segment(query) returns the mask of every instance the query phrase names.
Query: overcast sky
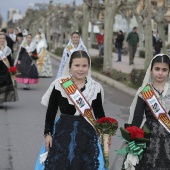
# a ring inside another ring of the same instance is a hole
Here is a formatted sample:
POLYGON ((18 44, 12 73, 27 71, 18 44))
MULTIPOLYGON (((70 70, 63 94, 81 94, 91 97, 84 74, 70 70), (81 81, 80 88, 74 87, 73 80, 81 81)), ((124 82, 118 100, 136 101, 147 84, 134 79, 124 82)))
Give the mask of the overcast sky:
MULTIPOLYGON (((33 3, 49 3, 50 0, 0 0, 0 13, 5 21, 6 19, 7 21, 7 12, 9 8, 12 8, 21 10, 22 14, 24 14, 28 6, 33 3)), ((54 3, 58 3, 60 2, 64 4, 65 3, 69 3, 69 4, 73 2, 73 0, 53 0, 54 3)), ((76 4, 84 3, 83 2, 83 0, 76 0, 76 4)))

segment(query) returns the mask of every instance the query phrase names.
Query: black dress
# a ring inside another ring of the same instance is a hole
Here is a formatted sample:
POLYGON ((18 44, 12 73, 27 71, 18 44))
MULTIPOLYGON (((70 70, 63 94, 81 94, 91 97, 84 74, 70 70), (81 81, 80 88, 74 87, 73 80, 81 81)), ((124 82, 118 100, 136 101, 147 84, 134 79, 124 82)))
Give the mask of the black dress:
MULTIPOLYGON (((53 89, 52 93, 50 97, 49 103, 46 115, 45 127, 44 134, 50 133, 55 135, 53 137, 52 148, 50 148, 47 158, 45 162, 45 170, 98 170, 99 165, 100 163, 98 159, 99 154, 98 141, 98 136, 95 130, 81 115, 75 117, 74 115, 76 111, 75 106, 68 103, 68 100, 61 95, 60 91, 53 89), (54 122, 58 107, 60 108, 61 114, 59 121, 54 125, 54 122), (53 125, 55 126, 53 130, 53 125)), ((97 119, 105 116, 104 111, 102 106, 101 93, 98 93, 97 98, 92 101, 92 106, 94 114, 97 119)))
MULTIPOLYGON (((17 67, 20 74, 16 77, 18 78, 16 79, 18 83, 29 84, 37 84, 38 82, 38 72, 36 67, 34 63, 33 57, 28 54, 25 48, 22 47, 20 51, 18 60, 21 61, 21 64, 17 64, 17 67)), ((36 54, 36 50, 33 52, 31 53, 36 54)))
MULTIPOLYGON (((0 62, 0 103, 7 102, 13 102, 18 100, 18 97, 17 92, 12 81, 10 74, 7 67, 1 59, 0 62)), ((9 60, 10 65, 12 65, 11 56, 10 54, 8 57, 7 55, 8 62, 9 60)))
POLYGON ((139 163, 139 164, 136 165, 136 169, 134 170, 170 170, 170 135, 164 127, 159 123, 157 119, 155 119, 149 108, 144 100, 140 97, 138 97, 137 104, 135 109, 134 116, 132 123, 135 127, 136 126, 140 127, 143 117, 143 116, 144 111, 146 116, 146 120, 145 124, 150 128, 151 132, 150 142, 147 148, 144 152, 143 156, 139 163))

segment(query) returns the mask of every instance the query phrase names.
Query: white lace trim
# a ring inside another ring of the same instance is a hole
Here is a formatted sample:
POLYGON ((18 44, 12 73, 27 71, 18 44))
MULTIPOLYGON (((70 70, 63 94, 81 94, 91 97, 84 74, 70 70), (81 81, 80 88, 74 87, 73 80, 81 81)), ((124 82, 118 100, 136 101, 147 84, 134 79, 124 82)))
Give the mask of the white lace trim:
MULTIPOLYGON (((82 92, 84 96, 91 106, 93 99, 94 101, 97 97, 97 94, 101 92, 102 98, 102 103, 104 100, 104 93, 103 89, 101 85, 95 81, 91 79, 88 79, 87 77, 87 82, 85 86, 85 90, 82 92)), ((52 83, 46 92, 43 96, 42 99, 41 104, 45 106, 48 106, 50 96, 55 85, 55 89, 61 92, 62 97, 67 98, 67 99, 69 103, 69 104, 74 105, 71 100, 70 100, 62 87, 61 88, 60 82, 61 78, 60 78, 56 80, 52 82, 52 83)), ((74 114, 79 114, 78 111, 74 114)))
POLYGON ((7 46, 5 46, 3 50, 2 50, 4 54, 6 57, 11 54, 11 49, 7 46))
MULTIPOLYGON (((139 95, 140 97, 140 93, 142 90, 147 84, 152 82, 151 74, 150 69, 151 71, 151 66, 153 59, 154 59, 158 56, 161 55, 165 55, 163 54, 159 54, 155 56, 154 57, 151 61, 149 66, 146 72, 142 85, 137 91, 137 92, 130 107, 130 114, 129 118, 128 123, 132 123, 133 118, 134 116, 134 112, 135 110, 138 97, 139 95)), ((169 75, 168 80, 165 85, 163 94, 162 95, 162 100, 160 101, 163 106, 167 112, 170 110, 170 105, 167 105, 167 103, 170 98, 170 90, 169 83, 170 83, 169 79, 170 77, 169 75), (167 97, 165 96, 169 96, 169 97, 167 97)), ((146 118, 144 114, 143 120, 141 126, 141 128, 144 124, 146 120, 146 118)), ((155 93, 157 94, 156 90, 155 93)), ((157 97, 159 96, 158 94, 157 97)))

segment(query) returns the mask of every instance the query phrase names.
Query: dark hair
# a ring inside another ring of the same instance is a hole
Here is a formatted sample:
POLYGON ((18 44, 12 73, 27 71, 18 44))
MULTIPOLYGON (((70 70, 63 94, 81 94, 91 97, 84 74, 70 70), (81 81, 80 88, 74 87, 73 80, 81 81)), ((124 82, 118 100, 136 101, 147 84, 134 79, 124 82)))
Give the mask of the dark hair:
POLYGON ((152 60, 151 67, 151 71, 153 69, 154 63, 166 63, 168 66, 170 70, 170 57, 169 59, 168 55, 164 54, 163 55, 159 54, 160 55, 156 55, 158 56, 152 60))
POLYGON ((79 35, 80 38, 80 33, 75 31, 76 32, 72 32, 71 35, 71 37, 75 34, 79 35))
POLYGON ((21 33, 19 33, 18 32, 17 37, 23 37, 23 34, 21 33))
POLYGON ((7 29, 6 28, 2 28, 4 29, 1 29, 1 32, 7 33, 7 29))
POLYGON ((90 59, 88 55, 85 51, 80 50, 78 51, 74 51, 71 55, 69 65, 69 67, 70 69, 73 61, 73 59, 78 58, 86 58, 88 61, 89 66, 90 64, 90 59))
POLYGON ((133 30, 137 29, 137 27, 133 27, 133 30))
POLYGON ((123 34, 123 31, 121 30, 118 31, 122 34, 123 34))

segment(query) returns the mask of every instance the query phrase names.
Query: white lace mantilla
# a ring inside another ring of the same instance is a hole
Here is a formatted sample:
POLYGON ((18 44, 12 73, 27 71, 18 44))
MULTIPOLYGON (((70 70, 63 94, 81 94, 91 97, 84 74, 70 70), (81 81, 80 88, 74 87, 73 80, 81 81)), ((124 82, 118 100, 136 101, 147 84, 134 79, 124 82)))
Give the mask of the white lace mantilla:
POLYGON ((5 46, 3 50, 2 50, 5 56, 7 56, 11 54, 11 49, 7 46, 5 46))
MULTIPOLYGON (((101 85, 95 81, 91 79, 87 79, 87 82, 85 86, 85 90, 82 92, 84 96, 91 106, 93 99, 94 101, 97 97, 97 94, 101 92, 102 98, 102 103, 104 99, 104 93, 103 89, 101 85)), ((52 83, 46 92, 43 96, 42 99, 41 104, 45 106, 48 106, 50 96, 55 85, 55 89, 60 91, 62 96, 62 97, 67 98, 67 99, 69 103, 69 104, 74 105, 67 95, 62 87, 61 88, 60 81, 61 79, 60 78, 56 80, 52 82, 52 83)), ((76 111, 75 115, 78 115, 79 113, 80 112, 76 111)))

